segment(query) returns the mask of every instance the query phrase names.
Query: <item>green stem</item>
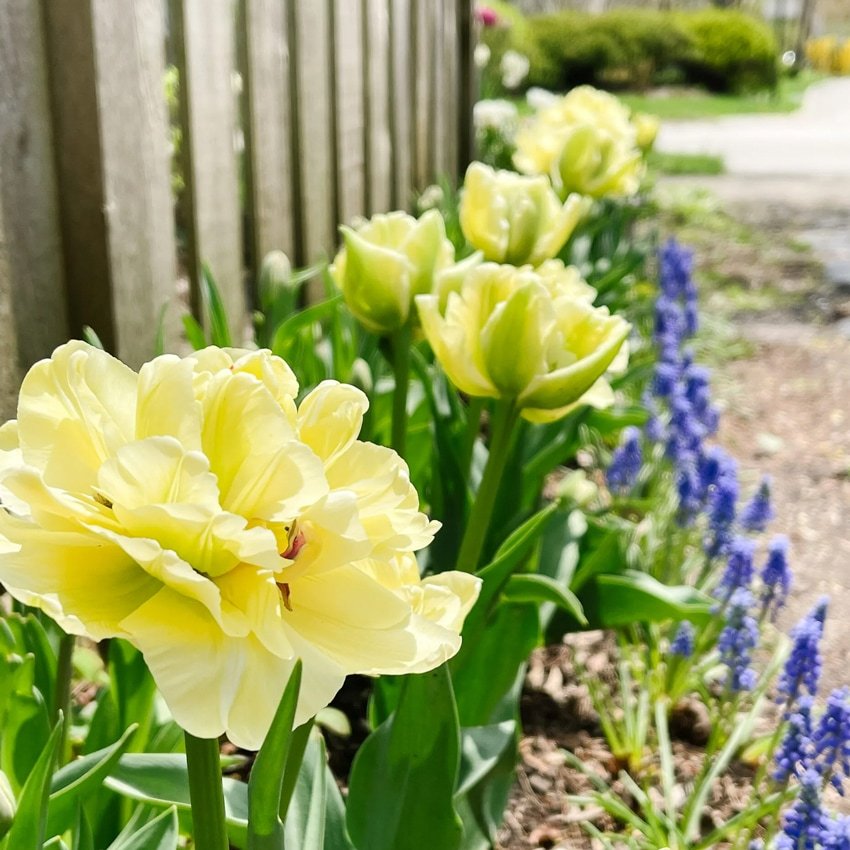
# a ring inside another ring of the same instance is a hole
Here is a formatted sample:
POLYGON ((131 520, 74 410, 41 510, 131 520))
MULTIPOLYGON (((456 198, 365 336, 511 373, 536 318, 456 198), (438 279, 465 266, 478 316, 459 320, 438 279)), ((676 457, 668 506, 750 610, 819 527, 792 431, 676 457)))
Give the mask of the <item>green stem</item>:
POLYGON ((60 744, 58 749, 60 766, 69 760, 68 743, 68 735, 70 724, 71 689, 73 668, 73 655, 75 644, 75 636, 63 633, 60 641, 57 659, 57 667, 54 696, 52 711, 52 722, 56 724, 61 712, 63 720, 60 744))
POLYGON ((464 454, 462 460, 462 468, 468 482, 471 470, 471 464, 474 452, 475 442, 480 432, 480 421, 485 402, 485 399, 480 397, 470 397, 467 408, 467 420, 466 441, 464 447, 464 454))
POLYGON ((393 395, 391 447, 404 459, 406 448, 407 412, 407 401, 409 382, 411 335, 411 327, 409 322, 391 336, 390 341, 393 373, 395 384, 393 395))
POLYGON ((475 572, 479 564, 503 474, 509 457, 512 437, 519 413, 514 400, 496 402, 491 423, 491 435, 489 455, 480 485, 474 501, 458 556, 456 569, 468 572, 475 572))
POLYGON ((218 740, 197 738, 185 731, 185 739, 195 850, 229 850, 229 842, 227 837, 219 745, 218 740))

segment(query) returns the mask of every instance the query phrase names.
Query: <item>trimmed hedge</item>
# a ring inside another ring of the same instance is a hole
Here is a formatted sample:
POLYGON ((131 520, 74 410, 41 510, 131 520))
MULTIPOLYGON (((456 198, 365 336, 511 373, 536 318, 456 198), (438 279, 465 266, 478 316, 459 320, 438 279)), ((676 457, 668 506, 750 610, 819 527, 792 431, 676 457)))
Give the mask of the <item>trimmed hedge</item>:
POLYGON ((557 91, 588 83, 605 88, 642 88, 659 81, 698 84, 719 91, 739 91, 776 85, 777 75, 777 46, 771 29, 760 20, 736 10, 710 9, 694 12, 666 12, 644 9, 618 9, 598 15, 570 11, 523 18, 515 8, 499 2, 501 26, 483 30, 483 38, 497 59, 509 48, 524 53, 532 63, 527 84, 557 91))

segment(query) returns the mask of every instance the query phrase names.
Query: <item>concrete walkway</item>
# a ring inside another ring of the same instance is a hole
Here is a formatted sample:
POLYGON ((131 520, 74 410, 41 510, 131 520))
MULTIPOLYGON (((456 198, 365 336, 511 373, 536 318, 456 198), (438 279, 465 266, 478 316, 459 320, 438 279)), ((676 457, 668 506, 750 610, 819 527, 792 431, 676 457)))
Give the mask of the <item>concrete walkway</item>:
POLYGON ((801 109, 790 114, 729 116, 710 120, 667 122, 662 128, 656 145, 660 151, 683 153, 703 153, 723 156, 728 174, 753 176, 764 175, 850 178, 850 77, 830 79, 814 85, 806 91, 801 109))

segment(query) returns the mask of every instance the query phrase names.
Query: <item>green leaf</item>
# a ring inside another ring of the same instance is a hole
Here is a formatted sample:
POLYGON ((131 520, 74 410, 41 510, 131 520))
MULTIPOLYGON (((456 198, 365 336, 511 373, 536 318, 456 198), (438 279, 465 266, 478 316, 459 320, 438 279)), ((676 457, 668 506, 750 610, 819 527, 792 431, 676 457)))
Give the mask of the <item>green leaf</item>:
POLYGON ((101 350, 105 350, 104 346, 94 329, 87 325, 84 325, 82 329, 82 335, 85 342, 92 346, 101 350))
POLYGON ((273 353, 284 358, 289 354, 293 342, 304 329, 331 316, 338 308, 342 302, 342 296, 338 295, 330 299, 311 306, 291 316, 279 325, 275 332, 271 347, 273 353))
POLYGON ((73 838, 72 850, 95 850, 95 846, 90 824, 82 807, 79 807, 77 817, 76 827, 74 831, 73 838))
POLYGON ((285 816, 285 802, 282 808, 282 787, 286 770, 298 770, 298 765, 289 766, 288 760, 294 719, 302 677, 302 665, 299 659, 295 665, 285 688, 269 730, 252 768, 248 786, 248 850, 257 850, 280 846, 283 839, 283 823, 280 817, 285 816))
POLYGON ((459 726, 448 668, 444 664, 432 672, 407 677, 396 711, 362 744, 352 767, 347 813, 348 830, 358 850, 422 850, 426 848, 457 850, 462 839, 462 826, 453 803, 453 795, 459 769, 459 726))
POLYGON ((515 720, 507 720, 500 723, 486 726, 466 727, 461 730, 461 765, 456 796, 460 796, 466 793, 485 778, 498 763, 505 750, 513 744, 516 736, 517 724, 515 720))
POLYGON ((200 287, 203 307, 209 321, 210 333, 210 340, 212 344, 221 347, 228 347, 232 345, 232 340, 226 311, 210 268, 205 263, 202 269, 200 287))
POLYGON ((687 619, 698 625, 708 622, 711 618, 712 599, 697 589, 689 586, 666 586, 647 574, 637 571, 629 570, 620 575, 599 575, 596 579, 594 591, 591 595, 593 614, 586 605, 588 617, 594 625, 610 628, 640 622, 655 622, 687 619))
POLYGON ((80 758, 63 767, 53 775, 49 802, 48 835, 63 834, 73 823, 81 802, 91 795, 100 791, 103 781, 128 747, 132 736, 138 728, 135 724, 127 729, 122 737, 111 746, 80 758))
POLYGON ((504 592, 505 597, 511 602, 529 602, 537 604, 550 603, 566 611, 584 626, 588 624, 580 601, 571 590, 562 586, 549 576, 536 574, 513 575, 508 582, 504 592))
POLYGON ((17 810, 13 823, 6 837, 6 846, 12 850, 40 850, 46 837, 46 824, 51 775, 57 758, 62 736, 63 720, 61 715, 24 785, 19 798, 17 810))
POLYGON ((194 350, 201 350, 207 346, 207 340, 203 328, 197 320, 190 314, 184 314, 182 317, 182 322, 187 340, 194 350))
POLYGON ((109 850, 177 850, 179 838, 177 811, 175 807, 171 807, 137 831, 126 837, 120 837, 110 845, 109 850))
MULTIPOLYGON (((186 757, 181 754, 127 754, 122 756, 105 783, 106 787, 128 798, 157 807, 177 806, 178 811, 191 812, 186 757)), ((247 784, 225 777, 223 781, 226 817, 230 841, 236 847, 244 849, 247 845, 248 801, 247 784)))
POLYGON ((348 836, 345 825, 345 807, 336 782, 328 767, 323 736, 314 730, 310 734, 285 823, 286 846, 303 850, 355 850, 348 836))

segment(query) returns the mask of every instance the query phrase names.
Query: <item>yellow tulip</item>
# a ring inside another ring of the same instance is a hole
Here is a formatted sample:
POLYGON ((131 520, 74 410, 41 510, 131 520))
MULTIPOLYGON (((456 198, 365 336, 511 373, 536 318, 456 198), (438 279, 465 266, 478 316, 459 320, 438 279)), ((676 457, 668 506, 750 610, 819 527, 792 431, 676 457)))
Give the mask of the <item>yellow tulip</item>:
POLYGON ((604 377, 627 338, 631 326, 620 317, 609 315, 607 308, 593 308, 591 298, 575 275, 554 259, 542 273, 531 268, 484 263, 469 274, 460 291, 449 294, 444 311, 440 309, 439 299, 435 294, 416 297, 423 330, 446 374, 460 390, 472 396, 512 400, 531 421, 550 421, 564 416, 576 403, 610 404, 611 392, 604 377))
POLYGON ((140 648, 176 721, 196 737, 215 738, 226 731, 235 744, 255 750, 261 744, 296 659, 303 659, 303 684, 295 723, 303 722, 328 703, 348 673, 397 674, 429 670, 458 651, 460 625, 477 597, 479 580, 452 572, 420 581, 413 552, 427 545, 439 526, 422 514, 404 462, 392 450, 357 440, 367 400, 356 388, 326 381, 296 406, 297 383, 288 365, 268 352, 209 348, 182 359, 169 355, 154 359, 137 374, 106 353, 74 341, 31 368, 21 387, 17 421, 0 429, 0 553, 0 581, 15 598, 46 611, 68 632, 93 638, 122 637, 140 648))
POLYGON ((658 117, 647 113, 636 112, 632 114, 631 120, 636 132, 636 142, 641 151, 646 152, 650 151, 654 145, 656 139, 660 128, 660 121, 658 117))
POLYGON ((377 215, 355 228, 341 227, 344 243, 329 270, 353 315, 369 330, 380 335, 392 334, 407 323, 415 295, 433 291, 434 276, 454 263, 454 249, 446 234, 442 216, 435 210, 429 210, 419 220, 402 212, 377 215))
POLYGON ((521 173, 548 175, 559 195, 564 198, 575 192, 597 198, 608 196, 626 196, 634 194, 639 187, 644 165, 637 144, 637 131, 625 106, 614 96, 587 86, 580 86, 542 110, 517 135, 514 162, 521 173))
POLYGON ((496 170, 476 161, 470 165, 466 173, 460 203, 460 222, 464 235, 470 244, 481 251, 488 261, 517 265, 530 264, 535 266, 555 256, 563 246, 588 208, 590 202, 578 195, 570 195, 563 204, 554 192, 548 179, 542 176, 530 177, 503 170, 496 170))

